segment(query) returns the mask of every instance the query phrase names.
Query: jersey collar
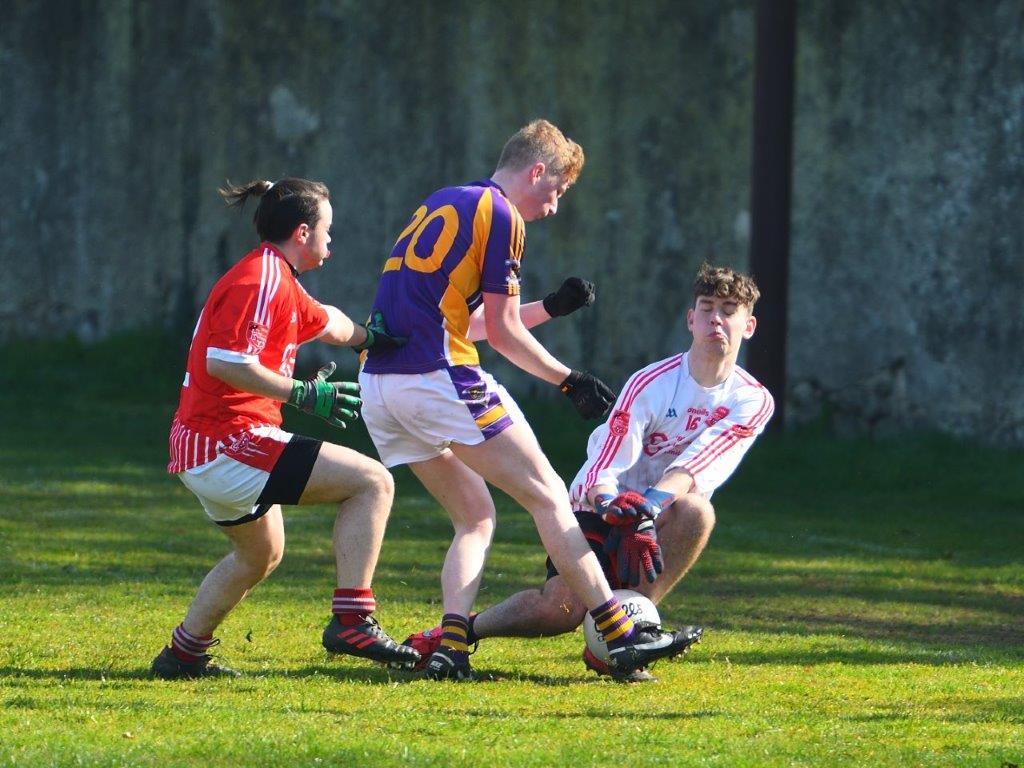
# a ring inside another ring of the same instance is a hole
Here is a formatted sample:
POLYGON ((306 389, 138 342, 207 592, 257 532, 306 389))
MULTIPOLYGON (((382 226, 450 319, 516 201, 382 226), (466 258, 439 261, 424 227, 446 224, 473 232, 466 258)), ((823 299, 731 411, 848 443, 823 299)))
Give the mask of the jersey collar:
POLYGON ((265 249, 269 250, 273 253, 285 263, 293 276, 294 277, 298 277, 298 272, 288 261, 278 247, 268 241, 263 241, 260 246, 261 252, 265 249))
POLYGON ((507 195, 502 187, 491 179, 485 179, 476 181, 470 184, 470 186, 477 186, 490 187, 498 190, 503 196, 507 198, 507 195))

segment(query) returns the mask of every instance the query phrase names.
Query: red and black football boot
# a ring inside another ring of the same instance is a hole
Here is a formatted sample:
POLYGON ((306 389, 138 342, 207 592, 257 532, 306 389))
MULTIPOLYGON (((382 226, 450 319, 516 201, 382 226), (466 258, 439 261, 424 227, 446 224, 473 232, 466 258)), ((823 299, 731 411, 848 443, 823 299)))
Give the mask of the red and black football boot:
MULTIPOLYGON (((421 659, 412 669, 419 670, 425 669, 430 658, 440 647, 443 632, 442 624, 426 630, 412 634, 405 639, 403 644, 413 648, 421 654, 421 659)), ((478 642, 474 642, 469 653, 474 653, 478 646, 478 642)))
POLYGON ((397 643, 384 631, 373 616, 368 616, 362 623, 352 626, 343 626, 335 615, 331 620, 323 632, 322 643, 325 649, 331 653, 352 655, 400 668, 410 669, 422 659, 416 649, 397 643))
POLYGON ((656 682, 657 678, 643 668, 639 668, 628 672, 622 672, 611 667, 591 652, 589 648, 584 647, 582 656, 585 666, 599 676, 607 676, 618 682, 631 683, 656 682))

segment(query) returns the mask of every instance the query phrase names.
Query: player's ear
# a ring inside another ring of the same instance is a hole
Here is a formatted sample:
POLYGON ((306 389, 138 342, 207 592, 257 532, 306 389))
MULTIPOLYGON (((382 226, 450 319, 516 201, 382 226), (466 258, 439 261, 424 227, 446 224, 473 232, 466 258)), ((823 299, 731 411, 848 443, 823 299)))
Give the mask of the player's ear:
POLYGON ((694 327, 694 311, 692 308, 687 310, 686 317, 687 329, 692 332, 694 327))
POLYGON ((541 178, 542 178, 546 170, 546 165, 542 161, 538 161, 529 168, 528 177, 529 182, 532 184, 536 183, 541 178))
POLYGON ((757 323, 756 317, 752 315, 749 315, 744 329, 743 336, 744 339, 750 339, 754 334, 757 323))
POLYGON ((305 244, 308 239, 310 231, 310 226, 304 222, 297 226, 292 235, 293 239, 300 244, 305 244))

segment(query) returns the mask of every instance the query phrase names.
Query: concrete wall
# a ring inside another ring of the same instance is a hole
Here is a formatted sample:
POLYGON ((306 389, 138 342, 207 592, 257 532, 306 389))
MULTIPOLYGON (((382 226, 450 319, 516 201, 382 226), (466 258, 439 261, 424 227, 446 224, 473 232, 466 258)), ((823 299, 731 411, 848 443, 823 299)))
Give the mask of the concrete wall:
MULTIPOLYGON (((595 308, 538 330, 542 340, 570 364, 590 367, 617 385, 639 364, 674 351, 685 343, 682 315, 692 274, 702 258, 744 266, 747 262, 754 13, 752 1, 521 3, 188 0, 178 3, 101 0, 70 2, 15 0, 0 27, 0 251, 0 338, 74 333, 87 339, 142 325, 170 325, 186 336, 213 280, 255 242, 249 218, 226 212, 215 191, 221 181, 303 174, 329 183, 335 205, 334 257, 325 270, 303 279, 311 293, 363 317, 384 257, 413 209, 435 187, 489 175, 505 137, 533 116, 548 116, 584 145, 588 165, 554 219, 530 226, 524 271, 526 297, 539 297, 572 272, 596 279, 602 294, 595 308)), ((790 326, 791 418, 830 417, 843 427, 876 430, 919 425, 1024 442, 1024 357, 1016 349, 1024 320, 1015 300, 1022 280, 1024 59, 1021 0, 856 3, 827 0, 800 3, 790 326)), ((537 387, 512 375, 523 392, 537 387)))
POLYGON ((74 332, 90 337, 141 324, 179 321, 187 330, 215 277, 254 244, 251 223, 226 211, 215 191, 221 181, 294 174, 324 179, 335 201, 334 257, 323 273, 308 277, 310 291, 362 318, 387 251, 421 199, 438 186, 489 176, 505 138, 534 116, 548 116, 584 146, 588 160, 579 184, 564 201, 559 217, 528 229, 526 294, 541 296, 572 272, 590 276, 604 288, 596 310, 543 331, 545 340, 577 366, 587 363, 619 382, 650 355, 666 354, 682 342, 678 320, 693 270, 704 255, 741 262, 746 258, 745 230, 735 231, 747 203, 753 17, 746 3, 694 2, 684 11, 669 3, 516 4, 479 3, 225 2, 146 3, 108 0, 94 3, 20 3, 2 28, 3 125, 0 155, 9 182, 0 187, 3 268, 16 276, 0 288, 0 329, 6 335, 74 332))
POLYGON ((804 3, 799 14, 792 247, 788 342, 794 418, 812 417, 823 404, 841 427, 887 431, 923 425, 993 440, 1024 443, 1024 316, 1020 302, 1024 273, 1024 2, 944 2, 804 3))

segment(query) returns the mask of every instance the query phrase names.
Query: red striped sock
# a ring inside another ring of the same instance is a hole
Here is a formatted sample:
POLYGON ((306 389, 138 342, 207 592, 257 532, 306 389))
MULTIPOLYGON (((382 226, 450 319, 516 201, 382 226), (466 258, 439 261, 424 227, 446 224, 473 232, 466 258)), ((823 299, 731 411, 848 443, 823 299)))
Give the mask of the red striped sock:
POLYGON ((175 656, 180 660, 186 663, 196 662, 215 643, 211 635, 201 637, 193 635, 183 628, 183 624, 179 624, 172 632, 171 639, 171 649, 175 656))
POLYGON ((339 589, 335 589, 332 604, 332 613, 338 618, 340 623, 345 626, 353 626, 363 623, 366 619, 376 608, 375 600, 372 588, 339 589))

